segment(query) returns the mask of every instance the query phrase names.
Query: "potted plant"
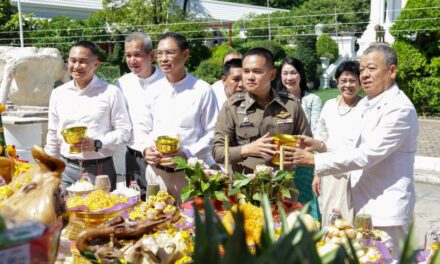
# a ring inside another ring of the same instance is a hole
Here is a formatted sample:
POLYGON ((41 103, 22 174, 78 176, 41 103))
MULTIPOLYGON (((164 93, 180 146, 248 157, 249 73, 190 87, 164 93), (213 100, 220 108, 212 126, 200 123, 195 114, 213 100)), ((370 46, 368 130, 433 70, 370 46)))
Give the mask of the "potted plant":
POLYGON ((228 176, 220 171, 216 170, 210 170, 208 166, 203 161, 196 158, 191 158, 187 160, 181 157, 176 157, 172 160, 177 164, 176 169, 183 169, 188 180, 188 185, 183 188, 181 194, 181 198, 182 202, 194 199, 197 205, 203 205, 201 197, 211 197, 216 203, 217 209, 221 208, 221 202, 227 202, 228 198, 225 193, 229 186, 230 180, 228 176))

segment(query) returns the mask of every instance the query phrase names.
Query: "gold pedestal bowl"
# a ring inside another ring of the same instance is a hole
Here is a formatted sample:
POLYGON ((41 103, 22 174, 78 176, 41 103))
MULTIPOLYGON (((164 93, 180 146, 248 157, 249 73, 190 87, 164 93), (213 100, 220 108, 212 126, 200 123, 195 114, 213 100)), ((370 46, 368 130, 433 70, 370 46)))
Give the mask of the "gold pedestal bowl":
MULTIPOLYGON (((288 146, 295 147, 296 145, 297 138, 295 135, 283 134, 276 134, 272 136, 273 140, 273 144, 277 145, 276 150, 279 151, 280 151, 281 146, 288 146)), ((275 154, 273 158, 272 159, 272 163, 276 165, 279 165, 280 163, 280 158, 279 154, 275 154)))
POLYGON ((163 154, 171 154, 177 152, 179 149, 180 143, 180 139, 176 137, 166 136, 159 136, 156 140, 155 142, 157 151, 158 151, 163 154))
MULTIPOLYGON (((61 133, 64 138, 65 142, 66 142, 71 145, 80 143, 82 140, 86 138, 87 131, 87 127, 85 126, 72 126, 61 131, 61 133)), ((74 154, 81 153, 81 149, 78 147, 74 146, 70 146, 70 150, 69 153, 74 154)))

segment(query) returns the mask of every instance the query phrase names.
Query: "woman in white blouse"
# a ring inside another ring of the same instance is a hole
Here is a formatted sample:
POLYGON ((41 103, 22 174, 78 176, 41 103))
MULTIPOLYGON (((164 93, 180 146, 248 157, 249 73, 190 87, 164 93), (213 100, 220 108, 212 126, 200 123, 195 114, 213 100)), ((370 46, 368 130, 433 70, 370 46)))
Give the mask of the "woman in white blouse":
MULTIPOLYGON (((357 104, 361 98, 358 94, 360 88, 359 71, 359 63, 356 61, 345 61, 339 65, 335 73, 335 77, 340 94, 337 98, 331 99, 326 102, 321 112, 317 133, 315 137, 325 142, 329 149, 337 147, 346 144, 353 130, 355 125, 360 119, 360 115, 356 110, 357 104)), ((321 177, 322 205, 323 225, 330 224, 329 216, 335 208, 342 213, 343 217, 352 223, 354 218, 353 208, 351 204, 351 192, 350 179, 345 173, 326 177, 321 177)), ((313 183, 314 192, 319 196, 319 178, 315 177, 313 183)))
POLYGON ((307 81, 305 72, 304 67, 301 61, 295 58, 288 57, 282 61, 280 68, 280 78, 279 89, 285 89, 295 96, 301 103, 302 108, 306 116, 313 135, 315 135, 318 122, 322 105, 321 99, 316 95, 311 93, 307 85, 307 81))
MULTIPOLYGON (((296 97, 301 104, 303 110, 307 118, 307 120, 313 134, 314 136, 315 133, 321 109, 322 103, 320 98, 310 92, 307 86, 307 81, 304 67, 301 61, 295 58, 288 57, 283 60, 280 66, 280 78, 278 86, 278 90, 286 90, 296 97)), ((295 177, 294 182, 296 187, 299 191, 299 202, 304 203, 311 202, 310 211, 309 213, 319 222, 321 219, 317 198, 314 194, 312 189, 313 173, 313 168, 307 167, 297 167, 295 171, 295 177)))

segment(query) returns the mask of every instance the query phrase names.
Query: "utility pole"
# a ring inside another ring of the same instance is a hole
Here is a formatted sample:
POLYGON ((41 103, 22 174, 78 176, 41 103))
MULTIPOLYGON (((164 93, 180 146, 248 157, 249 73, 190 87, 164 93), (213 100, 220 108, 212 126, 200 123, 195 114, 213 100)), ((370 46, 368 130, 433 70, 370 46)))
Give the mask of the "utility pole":
MULTIPOLYGON (((267 16, 268 22, 268 27, 269 39, 271 42, 271 31, 270 16, 270 11, 268 10, 267 16)), ((269 8, 269 0, 267 0, 267 8, 269 8)))
POLYGON ((22 15, 21 11, 21 7, 20 0, 17 1, 18 7, 19 23, 19 27, 20 41, 20 45, 22 49, 24 47, 23 32, 22 15))

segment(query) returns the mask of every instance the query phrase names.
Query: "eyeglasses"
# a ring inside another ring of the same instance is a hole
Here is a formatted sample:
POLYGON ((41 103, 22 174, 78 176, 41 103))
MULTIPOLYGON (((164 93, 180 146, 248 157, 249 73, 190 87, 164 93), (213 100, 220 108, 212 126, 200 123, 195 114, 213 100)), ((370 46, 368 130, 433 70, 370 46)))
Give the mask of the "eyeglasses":
POLYGON ((354 85, 358 83, 358 80, 356 79, 339 79, 338 82, 339 85, 343 85, 347 83, 350 85, 354 85))
POLYGON ((156 52, 156 56, 159 57, 165 57, 165 56, 169 57, 173 57, 177 55, 177 51, 175 50, 159 50, 157 51, 156 52))

